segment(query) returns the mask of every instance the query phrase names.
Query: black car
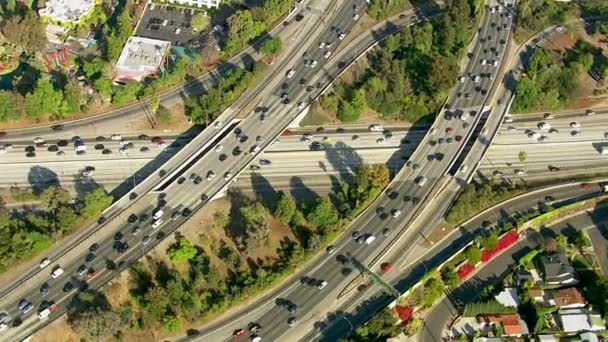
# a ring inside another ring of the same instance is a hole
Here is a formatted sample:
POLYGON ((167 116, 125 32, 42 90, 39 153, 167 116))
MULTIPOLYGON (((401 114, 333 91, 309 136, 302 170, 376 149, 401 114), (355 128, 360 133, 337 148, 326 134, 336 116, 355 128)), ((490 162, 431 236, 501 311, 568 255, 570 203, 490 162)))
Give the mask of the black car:
POLYGON ((202 202, 206 202, 209 198, 208 199, 208 195, 204 194, 202 194, 200 198, 202 202))
POLYGON ((197 176, 193 181, 194 184, 200 184, 202 181, 203 180, 201 176, 197 176))
POLYGON ((104 149, 102 152, 102 154, 107 155, 112 154, 112 150, 108 149, 104 149))
POLYGON ((151 138, 148 135, 142 134, 138 136, 138 139, 141 140, 148 140, 151 138))
POLYGON ((89 247, 89 251, 91 252, 95 252, 99 247, 99 244, 98 243, 94 243, 89 247))
POLYGON ((239 143, 244 143, 248 140, 248 136, 246 135, 242 135, 239 140, 241 142, 239 143))
POLYGON ((220 154, 219 158, 218 158, 220 162, 222 162, 226 160, 227 159, 227 155, 223 153, 221 154, 220 154))
POLYGON ((168 202, 164 199, 161 199, 158 201, 158 205, 156 205, 160 208, 164 207, 167 203, 168 202))
POLYGON ((54 131, 60 131, 64 129, 64 125, 60 124, 56 125, 55 125, 51 127, 54 131))
POLYGON ((303 20, 304 16, 302 14, 298 14, 295 16, 295 20, 298 22, 302 20, 303 20))
POLYGON ((183 177, 178 178, 177 183, 179 184, 183 184, 186 180, 186 178, 182 176, 183 177))
POLYGON ((288 312, 292 313, 292 314, 297 312, 299 308, 298 307, 295 303, 289 303, 287 306, 287 308, 288 312))
POLYGON ((58 146, 53 144, 54 145, 49 145, 47 149, 50 152, 57 152, 59 150, 58 146))
POLYGON ((41 286, 40 291, 41 295, 43 296, 47 295, 49 291, 49 287, 48 283, 45 283, 41 286))
POLYGON ((97 141, 104 141, 107 139, 103 136, 98 136, 94 139, 97 141))
POLYGON ((31 145, 30 145, 25 148, 25 152, 33 152, 35 151, 35 147, 31 145))
POLYGON ((239 136, 243 133, 242 132, 241 128, 238 127, 234 129, 234 134, 238 136, 239 136))
POLYGON ((114 261, 110 260, 106 260, 106 267, 108 270, 112 270, 116 269, 116 265, 114 261))
POLYGON ((30 158, 35 157, 36 157, 36 153, 34 152, 28 152, 27 154, 26 152, 26 157, 30 158))
POLYGON ((114 240, 117 241, 121 240, 123 238, 123 234, 121 232, 117 232, 114 236, 114 240))
POLYGON ((61 147, 65 147, 69 145, 69 142, 66 140, 59 140, 57 143, 58 146, 61 147))
POLYGON ((95 150, 104 150, 105 148, 106 147, 102 144, 96 144, 94 147, 95 150))
POLYGON ((238 146, 236 147, 232 150, 232 155, 236 157, 237 156, 239 156, 242 152, 242 151, 238 146))
POLYGON ((86 263, 87 262, 90 262, 94 260, 96 257, 97 256, 93 253, 89 253, 85 258, 86 263))
POLYGON ((190 215, 192 213, 191 209, 187 208, 184 208, 182 212, 182 216, 186 217, 190 215))
POLYGON ((77 270, 78 275, 80 276, 84 276, 88 270, 86 266, 84 265, 80 265, 78 269, 77 270))
POLYGON ((137 222, 138 218, 139 217, 135 214, 131 214, 128 218, 128 222, 130 223, 134 223, 137 222))
POLYGON ((129 247, 128 243, 126 242, 120 242, 117 247, 116 249, 118 253, 124 253, 129 247))

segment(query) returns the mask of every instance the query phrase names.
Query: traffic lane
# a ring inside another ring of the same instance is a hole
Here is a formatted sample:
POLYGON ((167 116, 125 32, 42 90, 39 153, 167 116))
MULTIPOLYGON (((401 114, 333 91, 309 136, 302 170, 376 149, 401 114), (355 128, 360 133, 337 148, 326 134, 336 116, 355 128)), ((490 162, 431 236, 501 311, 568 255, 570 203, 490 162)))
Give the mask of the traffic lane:
POLYGON ((566 143, 605 140, 608 131, 604 122, 599 121, 595 122, 588 122, 581 124, 579 128, 574 128, 570 127, 570 122, 554 124, 550 123, 551 129, 540 130, 537 126, 531 127, 515 127, 506 123, 497 135, 496 142, 497 145, 504 145, 528 142, 534 144, 538 144, 547 143, 540 141, 537 137, 532 138, 527 135, 535 133, 539 136, 543 136, 550 142, 561 142, 566 143))
POLYGON ((466 281, 458 288, 454 290, 429 312, 425 321, 428 329, 423 329, 421 340, 426 341, 431 335, 427 331, 434 332, 443 331, 446 324, 456 314, 445 309, 452 309, 455 305, 460 306, 473 300, 480 289, 490 283, 495 282, 503 277, 504 274, 515 266, 518 258, 528 251, 542 243, 542 236, 549 236, 553 234, 558 234, 563 231, 575 229, 580 230, 593 229, 598 222, 602 222, 608 220, 608 213, 604 212, 597 212, 592 219, 587 211, 556 224, 550 226, 543 230, 540 234, 536 233, 526 235, 525 238, 499 255, 481 268, 473 277, 466 281))
POLYGON ((581 110, 567 110, 558 112, 552 111, 554 112, 545 111, 547 112, 525 113, 512 113, 511 118, 513 119, 513 123, 518 124, 533 124, 538 122, 557 119, 560 120, 578 120, 583 121, 590 117, 586 111, 591 110, 597 115, 604 115, 608 114, 608 109, 605 107, 599 107, 597 108, 593 107, 593 108, 581 110), (545 114, 549 114, 553 116, 553 119, 545 119, 545 114))

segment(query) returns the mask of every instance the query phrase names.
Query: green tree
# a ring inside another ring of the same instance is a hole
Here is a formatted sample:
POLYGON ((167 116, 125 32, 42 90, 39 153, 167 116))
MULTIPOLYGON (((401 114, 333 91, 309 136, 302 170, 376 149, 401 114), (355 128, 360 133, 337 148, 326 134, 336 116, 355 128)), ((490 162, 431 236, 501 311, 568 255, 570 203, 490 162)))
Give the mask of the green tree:
POLYGON ((112 92, 112 82, 113 81, 108 78, 104 77, 100 77, 100 78, 94 81, 93 84, 94 89, 100 93, 101 94, 108 97, 111 96, 112 92))
POLYGON ((0 30, 6 40, 18 46, 20 46, 29 53, 33 53, 44 50, 47 44, 45 29, 46 25, 34 11, 26 10, 23 15, 14 15, 7 18, 0 22, 0 30))
POLYGON ((65 189, 58 186, 52 186, 43 190, 39 197, 42 207, 50 210, 54 210, 61 206, 66 205, 72 200, 71 194, 65 189))
POLYGON ((527 160, 527 156, 528 157, 526 152, 522 150, 518 154, 518 158, 520 162, 525 162, 527 160))
POLYGON ((152 286, 144 295, 142 304, 147 314, 148 314, 157 321, 161 322, 163 318, 167 316, 167 312, 169 308, 170 300, 166 292, 163 287, 157 286, 152 286))
POLYGON ((475 245, 470 245, 472 246, 467 247, 464 252, 466 257, 470 264, 475 265, 481 261, 481 252, 480 248, 475 245))
POLYGON ((160 99, 156 94, 151 96, 149 101, 149 105, 151 112, 157 114, 158 111, 160 106, 160 99))
POLYGON ((209 24, 209 20, 206 15, 202 13, 198 13, 192 17, 190 23, 193 31, 196 32, 200 32, 204 30, 209 24))
POLYGON ((332 113, 337 113, 339 109, 340 105, 340 98, 334 93, 330 93, 321 96, 319 102, 320 106, 325 110, 326 110, 332 113))
POLYGON ((587 247, 591 246, 591 243, 584 230, 579 230, 575 233, 574 233, 570 240, 576 247, 581 248, 587 247))
POLYGON ((425 297, 424 297, 422 305, 426 308, 430 307, 434 304, 437 299, 439 299, 443 292, 444 286, 440 280, 436 278, 430 278, 425 282, 424 287, 424 293, 425 297))
POLYGON ((96 57, 91 60, 84 62, 82 68, 84 73, 87 78, 93 81, 99 79, 102 75, 108 63, 100 57, 96 57))
POLYGON ((33 118, 41 116, 43 114, 50 114, 54 117, 59 118, 65 113, 68 112, 68 106, 61 91, 55 90, 49 79, 39 79, 32 93, 26 95, 25 104, 26 113, 33 118))
POLYGON ((83 340, 90 341, 100 341, 105 340, 113 336, 120 331, 121 325, 121 320, 119 315, 114 311, 98 307, 78 314, 73 317, 70 317, 68 321, 70 325, 78 334, 83 340))
POLYGON ((263 24, 254 20, 251 11, 245 10, 238 10, 227 19, 228 31, 228 36, 224 50, 227 55, 231 55, 244 48, 249 41, 263 32, 264 28, 263 24))
POLYGON ((80 86, 76 80, 70 80, 66 85, 64 91, 64 96, 66 103, 67 109, 67 113, 76 114, 81 112, 81 107, 82 95, 80 86))
POLYGON ((282 49, 282 42, 280 38, 278 37, 271 37, 273 38, 268 38, 264 40, 261 44, 259 49, 262 54, 275 56, 280 53, 282 49))
POLYGON ((295 201, 293 197, 283 191, 279 191, 275 206, 273 212, 273 216, 285 225, 289 224, 292 220, 297 209, 295 201))
POLYGON ((131 82, 123 86, 117 88, 112 97, 112 103, 118 105, 124 104, 132 101, 136 99, 142 88, 142 84, 138 82, 131 82))
POLYGON ((460 279, 454 267, 445 267, 445 268, 441 270, 441 276, 442 280, 447 286, 451 288, 455 288, 459 286, 460 284, 460 279))
POLYGON ((168 125, 172 123, 173 121, 173 116, 170 110, 164 106, 160 105, 157 111, 156 110, 156 115, 159 121, 163 124, 168 125))
POLYGON ((198 253, 197 249, 190 243, 191 242, 182 236, 175 245, 171 246, 167 252, 167 254, 172 261, 175 262, 192 260, 198 253))
POLYGON ((331 201, 329 197, 325 196, 318 198, 310 211, 307 216, 307 221, 316 226, 327 228, 335 227, 338 223, 340 219, 339 213, 337 209, 331 201))
POLYGON ((19 94, 8 91, 0 90, 0 103, 2 103, 2 106, 0 106, 0 121, 8 121, 17 119, 22 116, 23 112, 23 100, 19 94))
POLYGON ((353 122, 358 120, 361 112, 357 112, 355 108, 349 103, 351 102, 342 102, 340 106, 339 110, 337 114, 338 119, 342 121, 343 122, 353 122))
POLYGON ((354 110, 360 114, 367 105, 366 98, 366 94, 364 89, 361 88, 354 91, 353 92, 351 96, 350 103, 354 110))
POLYGON ((174 332, 178 331, 181 327, 181 323, 178 318, 174 315, 168 315, 164 317, 163 316, 161 324, 163 328, 164 329, 169 332, 174 332))
POLYGON ((114 198, 109 194, 102 188, 97 188, 87 193, 84 197, 84 207, 82 211, 83 216, 88 218, 96 216, 112 204, 114 198))

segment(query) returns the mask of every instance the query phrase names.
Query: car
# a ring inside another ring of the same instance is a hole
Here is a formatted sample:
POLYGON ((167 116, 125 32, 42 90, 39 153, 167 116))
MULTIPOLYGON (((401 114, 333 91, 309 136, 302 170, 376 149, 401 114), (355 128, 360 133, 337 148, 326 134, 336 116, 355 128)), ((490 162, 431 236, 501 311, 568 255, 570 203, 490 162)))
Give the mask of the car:
POLYGON ((264 166, 269 166, 271 165, 271 161, 270 161, 266 159, 263 159, 259 160, 260 167, 261 166, 266 167, 264 166))
POLYGON ((406 203, 412 202, 410 201, 412 200, 411 196, 407 195, 406 194, 403 198, 403 202, 406 203))
POLYGON ((317 66, 318 62, 316 60, 312 60, 310 66, 311 68, 315 68, 317 66))
POLYGON ((294 69, 290 69, 287 73, 286 76, 288 79, 293 77, 295 75, 295 71, 294 69))
POLYGON ((48 266, 51 262, 49 258, 45 258, 40 262, 39 267, 42 269, 48 266))
POLYGON ((454 130, 452 127, 447 127, 449 128, 446 128, 445 132, 448 134, 452 134, 454 130))
POLYGON ((224 175, 224 180, 230 180, 232 178, 232 174, 230 172, 226 172, 224 175))
POLYGON ((155 229, 159 227, 163 224, 164 221, 162 219, 158 219, 154 221, 151 226, 153 230, 154 229, 155 229))
POLYGON ((119 134, 112 134, 111 136, 111 140, 118 141, 122 140, 122 136, 119 134))
POLYGON ((384 228, 386 229, 383 229, 382 233, 384 237, 387 237, 392 233, 392 229, 388 228, 384 228))
POLYGON ((206 179, 209 181, 213 180, 215 176, 215 173, 212 171, 208 171, 206 179))
POLYGON ((147 245, 149 244, 151 240, 150 236, 147 235, 143 237, 142 242, 143 245, 147 245))
POLYGON ((215 147, 214 151, 215 149, 215 152, 219 152, 222 151, 223 147, 221 144, 219 144, 215 147))
POLYGON ((45 296, 47 295, 49 291, 49 287, 48 283, 43 283, 41 287, 40 288, 40 292, 41 296, 45 296))
POLYGON ((51 145, 49 145, 47 149, 50 152, 56 152, 60 149, 59 148, 57 145, 53 144, 51 145))
POLYGON ((382 263, 381 268, 383 272, 387 272, 391 270, 393 265, 391 263, 385 262, 386 263, 382 263))
POLYGON ((581 131, 579 130, 573 130, 572 132, 571 130, 571 135, 573 136, 577 136, 581 135, 581 131))
POLYGON ((343 40, 345 38, 346 34, 347 33, 342 32, 338 34, 338 38, 339 40, 343 40))
POLYGON ((41 144, 45 142, 45 140, 40 137, 37 137, 33 139, 33 142, 36 144, 41 144))
POLYGON ((357 13, 356 13, 354 14, 353 15, 353 20, 355 20, 355 21, 359 19, 360 17, 361 16, 357 13))
POLYGON ((295 325, 297 321, 295 317, 291 317, 289 318, 288 318, 287 322, 288 326, 292 327, 295 326, 295 325))
POLYGON ((324 59, 325 57, 326 59, 330 57, 332 53, 331 51, 326 51, 324 55, 324 59))
POLYGON ((578 122, 574 121, 575 122, 571 122, 570 125, 571 128, 580 128, 581 126, 578 122))
POLYGON ((90 262, 94 260, 96 256, 95 254, 91 252, 86 255, 85 260, 86 262, 90 262))
POLYGON ((351 235, 354 240, 356 240, 362 235, 357 231, 356 231, 351 234, 353 235, 351 235))
POLYGON ((595 115, 596 114, 595 111, 589 109, 589 110, 586 111, 586 114, 589 116, 595 115))
POLYGON ((238 329, 233 332, 233 337, 235 338, 239 338, 246 335, 246 333, 244 329, 238 329))
POLYGON ((256 170, 260 170, 260 166, 256 165, 250 165, 250 169, 255 171, 256 170))
POLYGON ((324 289, 328 284, 328 282, 324 280, 319 280, 316 286, 320 290, 324 289))
POLYGON ((289 313, 296 313, 299 309, 299 307, 294 303, 288 303, 286 307, 289 313))
POLYGON ((307 105, 306 102, 302 101, 303 102, 298 102, 297 107, 299 109, 304 109, 306 106, 307 105))
POLYGON ((203 178, 199 175, 197 175, 193 181, 193 183, 198 185, 199 184, 202 182, 203 178))
POLYGON ((31 158, 36 157, 36 153, 34 152, 27 152, 26 155, 26 157, 31 158))
POLYGON ((92 279, 97 273, 94 269, 90 268, 92 269, 89 269, 89 270, 85 276, 85 279, 88 280, 92 279))
POLYGON ((141 233, 141 229, 140 227, 136 227, 132 230, 131 234, 134 236, 140 235, 138 234, 141 233))
POLYGON ((462 136, 458 135, 456 136, 455 136, 454 140, 458 143, 460 144, 462 142, 463 138, 462 136))
POLYGON ((181 214, 183 217, 187 217, 191 215, 192 211, 190 208, 184 208, 181 213, 181 214))
MULTIPOLYGON (((103 155, 107 155, 112 154, 112 150, 108 149, 104 149, 102 152, 103 155)), ((61 150, 60 152, 62 152, 61 150)))
POLYGON ((397 218, 401 213, 401 210, 397 209, 393 209, 391 213, 391 214, 393 218, 397 218))
POLYGON ((239 156, 242 152, 241 148, 237 146, 232 150, 232 155, 236 157, 237 156, 239 156))
POLYGON ((335 247, 332 245, 330 245, 326 247, 326 251, 328 254, 332 254, 335 250, 335 247))
POLYGON ((83 276, 87 273, 88 270, 86 266, 83 264, 82 266, 81 264, 77 270, 77 274, 82 277, 83 276))
MULTIPOLYGON (((124 253, 129 247, 128 243, 126 242, 120 242, 116 248, 116 251, 119 253, 124 253)), ((158 220, 161 221, 163 220, 158 220)))
POLYGON ((387 144, 387 140, 384 138, 380 138, 376 140, 376 143, 379 144, 383 145, 387 144))
POLYGON ((180 215, 179 211, 174 211, 171 215, 171 220, 173 220, 173 221, 178 219, 180 215))
POLYGON ((241 143, 245 143, 248 139, 248 136, 247 135, 243 135, 239 138, 239 142, 241 143))

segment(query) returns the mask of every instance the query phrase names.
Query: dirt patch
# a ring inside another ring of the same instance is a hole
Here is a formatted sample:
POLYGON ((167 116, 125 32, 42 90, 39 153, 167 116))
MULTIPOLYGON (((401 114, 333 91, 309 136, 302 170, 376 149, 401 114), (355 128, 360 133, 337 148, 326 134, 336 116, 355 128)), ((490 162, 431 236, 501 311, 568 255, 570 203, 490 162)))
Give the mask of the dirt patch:
POLYGON ((191 125, 188 118, 185 114, 185 107, 182 103, 178 103, 168 107, 171 114, 171 123, 162 123, 157 118, 157 126, 154 128, 152 128, 149 121, 145 116, 137 119, 132 122, 132 129, 136 131, 156 131, 166 133, 177 132, 181 132, 189 128, 191 125))
POLYGON ((68 316, 64 315, 57 319, 50 324, 42 330, 33 335, 31 341, 34 342, 55 342, 59 341, 66 342, 80 342, 81 338, 79 336, 71 327, 67 321, 67 317, 68 316))
POLYGON ((429 243, 434 244, 444 239, 446 235, 450 233, 454 227, 448 224, 443 220, 426 236, 426 239, 429 243))

